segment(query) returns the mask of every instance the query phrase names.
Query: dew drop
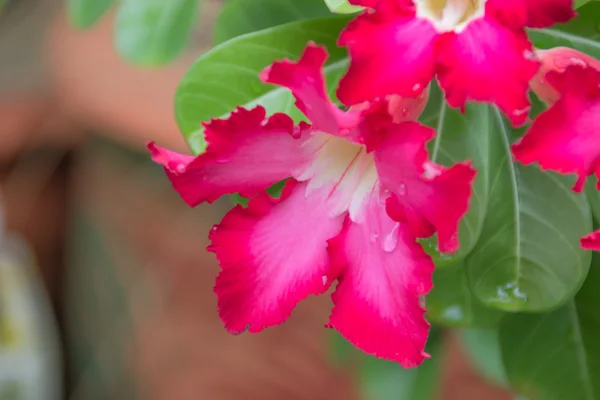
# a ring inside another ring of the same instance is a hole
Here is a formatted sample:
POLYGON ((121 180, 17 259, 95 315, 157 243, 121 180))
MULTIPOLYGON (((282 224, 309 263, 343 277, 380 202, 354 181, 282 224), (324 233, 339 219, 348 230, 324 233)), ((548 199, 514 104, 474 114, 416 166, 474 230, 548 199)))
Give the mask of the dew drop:
POLYGON ((176 169, 179 173, 183 173, 184 172, 186 167, 185 166, 184 164, 178 164, 176 167, 176 169))
POLYGON ((372 233, 370 236, 370 241, 371 243, 375 243, 379 237, 379 234, 377 233, 372 233))
POLYGON ((322 276, 322 279, 323 285, 326 285, 328 280, 327 277, 328 276, 322 276))
POLYGON ((408 117, 409 115, 409 110, 407 108, 403 108, 405 109, 402 109, 402 114, 404 117, 408 117))
POLYGON ((537 60, 537 56, 536 55, 533 51, 529 50, 525 50, 523 53, 525 59, 533 61, 537 60))
POLYGON ((407 189, 405 184, 403 183, 402 182, 399 186, 398 191, 400 196, 405 196, 407 193, 407 189))
POLYGON ((399 223, 395 223, 395 224, 392 230, 384 239, 382 246, 383 250, 387 252, 391 252, 395 250, 397 246, 398 242, 398 233, 399 223))
POLYGON ((412 88, 413 91, 416 92, 420 90, 421 86, 418 82, 417 84, 415 84, 412 88))

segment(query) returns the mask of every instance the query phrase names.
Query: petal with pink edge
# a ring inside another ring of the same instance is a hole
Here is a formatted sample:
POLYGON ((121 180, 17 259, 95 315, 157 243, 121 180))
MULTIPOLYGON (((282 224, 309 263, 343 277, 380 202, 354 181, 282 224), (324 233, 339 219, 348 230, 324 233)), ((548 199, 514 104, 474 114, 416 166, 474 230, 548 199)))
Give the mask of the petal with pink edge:
POLYGON ((600 71, 590 67, 569 66, 563 74, 556 71, 549 72, 546 76, 547 81, 561 93, 561 98, 549 109, 538 116, 531 127, 519 142, 513 145, 513 152, 515 159, 526 165, 537 161, 542 169, 551 170, 565 174, 575 173, 579 176, 572 190, 578 192, 582 191, 588 175, 595 173, 600 177, 600 71))
POLYGON ((416 18, 414 10, 409 12, 402 6, 393 7, 388 5, 389 11, 379 7, 373 12, 365 12, 349 23, 345 30, 340 34, 339 44, 348 47, 350 58, 349 72, 341 79, 337 94, 339 99, 346 105, 352 105, 393 94, 409 97, 415 97, 423 91, 434 77, 434 42, 439 34, 428 20, 416 18))
POLYGON ((476 172, 467 161, 447 168, 429 162, 426 144, 436 134, 432 129, 413 122, 406 122, 393 125, 374 151, 375 163, 382 186, 392 194, 387 203, 387 211, 394 220, 406 222, 415 236, 428 237, 437 232, 439 250, 444 253, 452 253, 459 249, 458 229, 460 220, 468 210, 472 190, 472 186, 476 172))
POLYGON ((286 87, 291 90, 296 99, 296 105, 310 120, 314 130, 337 135, 356 126, 360 117, 359 113, 347 113, 338 108, 330 99, 326 91, 325 81, 323 73, 323 67, 328 56, 326 49, 309 42, 298 62, 286 60, 275 62, 261 73, 261 79, 265 82, 275 84, 286 87))
POLYGON ((564 47, 557 47, 546 50, 536 50, 535 52, 538 58, 541 62, 541 67, 535 76, 530 82, 530 87, 540 99, 550 106, 560 98, 560 94, 546 79, 546 74, 551 71, 564 72, 568 66, 580 66, 584 67, 589 66, 594 68, 600 71, 600 61, 586 54, 570 48, 564 47))
POLYGON ((219 313, 229 333, 241 333, 247 329, 251 332, 258 332, 265 328, 279 324, 288 318, 297 303, 311 294, 322 294, 329 286, 331 281, 327 277, 331 276, 330 265, 327 250, 327 241, 339 233, 343 223, 344 215, 332 216, 325 196, 314 193, 306 198, 306 185, 289 180, 280 200, 271 198, 265 194, 260 194, 250 201, 247 209, 237 206, 225 216, 222 222, 213 228, 210 235, 211 243, 209 250, 215 253, 222 269, 216 280, 215 291, 218 297, 219 313))
POLYGON ((587 250, 600 251, 600 230, 597 230, 583 237, 580 241, 582 248, 586 249, 587 250))
POLYGON ((557 23, 565 23, 576 16, 573 6, 573 0, 488 0, 486 4, 486 14, 495 16, 501 23, 514 29, 519 29, 524 27, 537 28, 545 28, 550 27, 557 23))
POLYGON ((490 19, 479 19, 472 22, 459 35, 453 32, 445 33, 436 43, 436 58, 438 77, 441 86, 445 92, 449 104, 454 107, 464 109, 467 101, 476 101, 494 103, 504 112, 515 126, 521 125, 527 120, 530 107, 528 92, 529 82, 538 70, 539 64, 535 59, 532 47, 524 31, 513 31, 490 19))
POLYGON ((305 163, 312 155, 302 150, 302 139, 295 132, 292 120, 284 114, 276 114, 265 120, 265 111, 261 106, 250 110, 239 108, 233 112, 229 119, 214 120, 205 125, 205 135, 208 145, 206 152, 196 157, 178 154, 159 147, 152 142, 148 146, 154 161, 163 166, 175 189, 190 207, 206 201, 211 202, 225 194, 240 193, 246 195, 252 195, 290 176, 292 171, 305 163))
POLYGON ((335 305, 331 314, 329 326, 335 328, 349 341, 367 353, 378 357, 397 362, 408 368, 417 366, 428 356, 424 350, 430 326, 424 316, 425 311, 420 304, 420 297, 428 293, 432 287, 433 262, 411 235, 406 226, 392 220, 387 216, 383 200, 379 200, 377 195, 372 195, 364 204, 364 217, 358 224, 347 220, 341 234, 330 242, 329 250, 334 264, 342 266, 338 285, 332 296, 335 305))

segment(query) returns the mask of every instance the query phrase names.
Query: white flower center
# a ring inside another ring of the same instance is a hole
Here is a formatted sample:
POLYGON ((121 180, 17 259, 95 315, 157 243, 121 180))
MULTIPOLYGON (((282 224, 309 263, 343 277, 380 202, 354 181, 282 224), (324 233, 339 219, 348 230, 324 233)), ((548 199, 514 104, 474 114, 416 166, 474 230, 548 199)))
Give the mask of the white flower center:
POLYGON ((345 139, 322 133, 314 133, 312 137, 304 143, 304 149, 315 156, 300 170, 293 174, 298 181, 309 181, 307 189, 307 196, 316 190, 323 189, 327 191, 329 200, 333 202, 333 214, 339 214, 346 211, 350 211, 350 217, 355 221, 360 218, 359 213, 364 200, 373 190, 377 182, 377 174, 372 155, 367 153, 365 147, 351 142, 345 139))
POLYGON ((432 22, 437 30, 441 32, 446 32, 451 31, 460 32, 473 20, 483 17, 485 10, 485 4, 486 0, 414 0, 417 7, 417 16, 428 20, 432 22))

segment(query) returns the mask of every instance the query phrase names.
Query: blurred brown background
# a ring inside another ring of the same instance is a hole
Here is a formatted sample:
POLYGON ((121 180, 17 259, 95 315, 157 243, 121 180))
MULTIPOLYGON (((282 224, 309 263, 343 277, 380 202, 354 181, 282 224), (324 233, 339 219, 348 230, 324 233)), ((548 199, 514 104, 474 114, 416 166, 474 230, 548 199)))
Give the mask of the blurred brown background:
MULTIPOLYGON (((115 54, 111 40, 112 14, 90 31, 78 31, 68 26, 62 1, 22 0, 13 3, 0 18, 0 187, 9 230, 22 234, 34 249, 60 327, 68 398, 76 399, 213 400, 247 399, 350 400, 360 398, 355 371, 331 364, 327 330, 323 328, 331 305, 328 297, 312 298, 300 305, 288 323, 255 335, 228 336, 218 319, 212 287, 218 267, 212 255, 205 252, 207 232, 230 206, 226 201, 189 210, 175 194, 160 169, 149 162, 143 146, 148 139, 184 152, 186 148, 173 119, 172 99, 177 83, 193 59, 209 48, 211 24, 220 9, 220 1, 205 0, 200 24, 187 54, 163 69, 142 69, 125 63, 115 54)), ((456 341, 449 334, 440 400, 510 399, 509 395, 483 381, 473 372, 456 341)))

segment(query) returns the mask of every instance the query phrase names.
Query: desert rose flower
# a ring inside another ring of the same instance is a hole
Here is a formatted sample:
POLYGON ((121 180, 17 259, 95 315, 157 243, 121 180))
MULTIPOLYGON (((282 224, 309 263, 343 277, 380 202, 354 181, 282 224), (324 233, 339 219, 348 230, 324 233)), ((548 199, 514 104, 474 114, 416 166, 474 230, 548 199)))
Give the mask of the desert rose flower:
POLYGON ((413 97, 421 92, 436 75, 450 105, 464 110, 467 101, 493 102, 505 113, 514 125, 521 125, 527 120, 530 104, 528 96, 528 83, 540 68, 525 30, 528 27, 540 28, 567 21, 575 15, 572 0, 350 0, 351 4, 369 8, 351 22, 340 36, 339 43, 348 47, 351 60, 349 71, 339 84, 338 96, 342 102, 349 105, 391 94, 413 97))
POLYGON ((277 114, 267 118, 262 106, 249 110, 238 108, 228 119, 214 120, 204 125, 208 146, 206 152, 196 157, 177 154, 150 144, 154 160, 163 166, 174 187, 189 205, 212 201, 225 194, 239 192, 250 198, 248 207, 235 206, 211 232, 209 249, 215 253, 222 269, 215 284, 220 316, 230 333, 255 332, 282 323, 300 300, 311 294, 322 294, 337 280, 337 285, 332 296, 334 306, 328 325, 367 353, 398 362, 407 367, 417 366, 427 356, 424 349, 429 329, 420 300, 432 287, 433 262, 415 238, 437 233, 440 251, 453 252, 458 248, 457 230, 460 219, 467 211, 475 172, 467 161, 447 168, 429 162, 425 145, 436 133, 415 121, 427 98, 403 99, 395 97, 361 105, 346 112, 334 105, 326 94, 322 68, 327 56, 323 48, 310 44, 298 62, 284 61, 274 63, 261 74, 263 81, 287 87, 294 93, 297 106, 312 123, 296 125, 287 115, 277 114), (278 200, 263 192, 268 186, 287 178, 287 182, 278 200))

